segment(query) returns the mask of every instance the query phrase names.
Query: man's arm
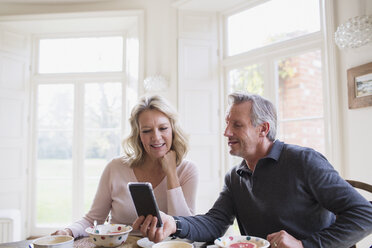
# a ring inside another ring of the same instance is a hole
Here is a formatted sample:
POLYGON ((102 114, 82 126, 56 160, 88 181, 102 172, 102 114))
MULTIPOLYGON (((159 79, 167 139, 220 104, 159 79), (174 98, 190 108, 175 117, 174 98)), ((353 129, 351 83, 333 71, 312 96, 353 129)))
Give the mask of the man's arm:
POLYGON ((350 247, 372 232, 372 205, 351 186, 346 181, 342 179, 329 163, 321 157, 318 157, 313 165, 308 164, 306 174, 310 191, 312 192, 316 199, 322 206, 331 211, 337 216, 336 221, 330 226, 312 235, 307 239, 302 241, 304 247, 350 247))
POLYGON ((235 216, 232 193, 227 185, 229 185, 228 174, 225 179, 225 184, 223 190, 214 205, 207 214, 184 217, 178 216, 174 218, 161 212, 161 217, 164 223, 164 226, 160 228, 156 228, 156 218, 152 216, 142 217, 137 218, 133 225, 133 229, 140 229, 143 235, 156 242, 159 242, 170 235, 175 233, 178 227, 177 237, 184 238, 196 241, 213 241, 224 234, 229 226, 233 223, 235 216), (176 223, 175 218, 177 219, 177 226, 176 223))

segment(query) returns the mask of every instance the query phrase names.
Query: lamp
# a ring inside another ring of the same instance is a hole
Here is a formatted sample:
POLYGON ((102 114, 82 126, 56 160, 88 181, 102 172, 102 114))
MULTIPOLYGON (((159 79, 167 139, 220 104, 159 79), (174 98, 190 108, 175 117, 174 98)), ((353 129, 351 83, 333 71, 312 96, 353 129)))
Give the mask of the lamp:
POLYGON ((144 87, 145 91, 149 92, 152 91, 163 91, 167 89, 168 87, 168 82, 164 76, 159 75, 155 75, 153 76, 149 76, 144 79, 144 87))
POLYGON ((335 33, 335 41, 337 45, 340 49, 347 48, 357 48, 365 45, 372 42, 372 15, 361 15, 348 19, 346 23, 340 25, 337 29, 335 33))

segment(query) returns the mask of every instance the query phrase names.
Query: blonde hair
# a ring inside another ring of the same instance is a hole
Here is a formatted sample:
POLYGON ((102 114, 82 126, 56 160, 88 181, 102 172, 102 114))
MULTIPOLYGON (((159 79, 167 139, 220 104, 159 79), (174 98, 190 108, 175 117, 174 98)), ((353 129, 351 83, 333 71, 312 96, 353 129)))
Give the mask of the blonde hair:
POLYGON ((178 121, 178 114, 168 102, 162 97, 158 95, 152 95, 150 96, 144 96, 140 98, 138 103, 134 107, 131 112, 129 120, 131 127, 131 131, 128 137, 123 140, 122 145, 124 152, 124 161, 129 164, 130 167, 135 167, 140 165, 144 163, 146 153, 140 139, 140 132, 138 118, 141 113, 147 110, 155 110, 159 111, 165 115, 169 119, 172 129, 172 143, 171 150, 174 150, 176 154, 176 164, 179 165, 188 151, 188 139, 184 132, 181 128, 178 121))

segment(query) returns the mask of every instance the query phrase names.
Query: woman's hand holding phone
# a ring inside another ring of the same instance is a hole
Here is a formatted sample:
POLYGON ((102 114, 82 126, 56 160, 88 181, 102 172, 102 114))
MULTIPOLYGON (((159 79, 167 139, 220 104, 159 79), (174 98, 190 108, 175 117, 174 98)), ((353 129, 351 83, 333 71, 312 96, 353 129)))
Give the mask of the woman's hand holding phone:
POLYGON ((156 216, 157 218, 157 227, 161 227, 163 225, 162 220, 160 216, 158 207, 153 191, 152 186, 151 184, 147 182, 142 183, 134 182, 130 182, 132 183, 128 183, 128 188, 135 206, 138 217, 144 216, 145 217, 149 215, 156 216))
POLYGON ((146 218, 143 216, 138 217, 133 224, 133 229, 136 230, 140 230, 143 236, 156 243, 161 241, 163 240, 172 234, 176 232, 176 225, 175 221, 173 217, 164 213, 160 211, 160 215, 163 221, 163 227, 157 228, 156 225, 157 221, 157 217, 153 216, 147 216, 146 218))

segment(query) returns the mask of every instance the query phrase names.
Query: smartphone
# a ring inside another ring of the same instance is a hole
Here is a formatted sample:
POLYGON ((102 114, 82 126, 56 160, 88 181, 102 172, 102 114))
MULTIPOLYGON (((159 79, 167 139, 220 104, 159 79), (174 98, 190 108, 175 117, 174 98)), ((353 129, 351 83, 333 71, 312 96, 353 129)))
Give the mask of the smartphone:
POLYGON ((138 216, 145 216, 149 215, 156 216, 158 220, 157 225, 157 227, 161 227, 163 224, 160 215, 158 207, 153 191, 151 183, 145 182, 138 183, 134 182, 130 182, 129 184, 128 182, 128 188, 130 192, 133 202, 135 206, 136 210, 138 216))

